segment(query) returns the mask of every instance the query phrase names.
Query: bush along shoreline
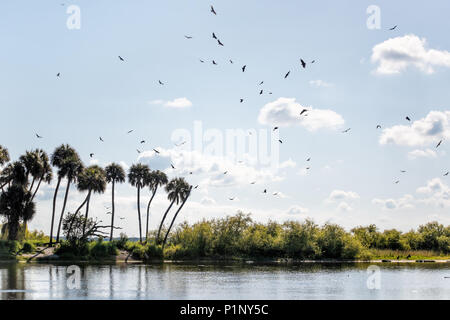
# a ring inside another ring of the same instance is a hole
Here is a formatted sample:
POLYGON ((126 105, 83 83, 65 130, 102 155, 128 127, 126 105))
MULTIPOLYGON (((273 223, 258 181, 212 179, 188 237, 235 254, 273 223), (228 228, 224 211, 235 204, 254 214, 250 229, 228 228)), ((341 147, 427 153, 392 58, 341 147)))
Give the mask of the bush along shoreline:
POLYGON ((251 215, 240 213, 225 218, 204 220, 193 224, 182 223, 169 233, 165 247, 157 243, 157 230, 148 233, 145 241, 130 241, 124 233, 119 238, 112 241, 105 241, 101 235, 96 232, 96 224, 92 219, 85 222, 92 232, 81 232, 84 225, 84 219, 69 215, 62 226, 66 237, 52 250, 50 255, 38 254, 50 240, 41 233, 29 233, 24 241, 0 241, 0 260, 29 258, 36 254, 36 261, 56 260, 65 261, 75 260, 92 261, 141 261, 148 262, 169 260, 176 261, 215 260, 231 260, 282 261, 286 260, 299 261, 311 260, 324 261, 355 261, 384 260, 388 261, 421 260, 450 260, 450 226, 445 226, 435 222, 431 222, 405 233, 394 229, 379 231, 375 225, 354 227, 350 232, 338 225, 329 223, 319 226, 311 220, 299 221, 258 223, 252 220, 251 215), (67 233, 71 227, 72 234, 67 233), (74 222, 71 218, 80 219, 74 222))

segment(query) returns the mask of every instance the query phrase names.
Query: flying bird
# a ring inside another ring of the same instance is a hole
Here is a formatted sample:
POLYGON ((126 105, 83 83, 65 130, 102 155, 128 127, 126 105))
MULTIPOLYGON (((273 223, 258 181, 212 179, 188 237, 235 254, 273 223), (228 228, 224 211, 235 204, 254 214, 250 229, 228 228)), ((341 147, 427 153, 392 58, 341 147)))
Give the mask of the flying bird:
POLYGON ((377 125, 376 128, 377 129, 381 128, 381 125, 377 125))
POLYGON ((122 61, 124 61, 124 59, 120 56, 117 57, 122 61))
POLYGON ((160 153, 158 150, 154 149, 153 150, 154 152, 158 154, 160 153))
POLYGON ((273 130, 274 131, 280 128, 278 127, 274 127, 273 130))
POLYGON ((126 133, 128 134, 132 133, 134 130, 130 130, 126 133))
POLYGON ((406 170, 402 170, 399 172, 403 173, 406 173, 406 170))
POLYGON ((245 64, 242 68, 242 72, 245 72, 246 66, 245 64))
POLYGON ((312 158, 309 158, 305 161, 309 162, 311 159, 312 158))
POLYGON ((277 140, 280 141, 278 142, 282 144, 284 142, 281 140, 277 140))
POLYGON ((284 77, 285 79, 289 76, 290 72, 289 70, 285 75, 284 77))
POLYGON ((138 149, 135 150, 140 154, 142 152, 138 149))
POLYGON ((241 103, 245 100, 241 98, 240 100, 240 104, 241 103))
POLYGON ((200 186, 197 185, 193 188, 196 189, 200 186))
POLYGON ((306 64, 304 60, 302 59, 300 59, 301 64, 303 68, 306 68, 306 64))
POLYGON ((56 76, 59 77, 60 77, 60 73, 58 72, 56 76))
POLYGON ((394 182, 396 183, 394 184, 397 184, 401 181, 398 180, 394 182))
POLYGON ((140 143, 140 144, 144 144, 146 141, 145 140, 141 140, 140 143))
POLYGON ((224 44, 218 39, 217 38, 218 43, 220 46, 224 46, 224 44))
POLYGON ((214 65, 218 65, 217 64, 213 59, 212 62, 214 65))
POLYGON ((124 217, 120 217, 120 220, 124 220, 126 218, 124 217))
POLYGON ((219 40, 218 39, 214 32, 212 34, 213 39, 219 40))
POLYGON ((94 153, 90 153, 90 157, 91 159, 94 155, 94 153))
POLYGON ((443 140, 440 140, 438 144, 437 143, 436 148, 438 148, 441 144, 443 140))
POLYGON ((103 138, 101 137, 99 137, 99 139, 100 141, 104 142, 103 138))
POLYGON ((192 39, 194 37, 185 35, 185 38, 188 39, 192 39))
POLYGON ((389 29, 390 31, 391 29, 391 31, 396 29, 397 27, 397 25, 395 25, 395 26, 389 29))
POLYGON ((226 175, 228 172, 229 171, 226 171, 222 174, 226 175))
POLYGON ((311 64, 315 63, 315 60, 313 60, 312 59, 311 64))
POLYGON ((232 197, 234 198, 229 198, 230 201, 232 201, 236 198, 232 197))
POLYGON ((233 61, 231 59, 229 60, 232 65, 233 63, 233 61))
POLYGON ((343 131, 342 132, 342 133, 346 133, 350 131, 352 129, 350 128, 347 129, 343 131))
POLYGON ((412 121, 411 120, 407 115, 405 119, 408 121, 412 121))
POLYGON ((177 145, 177 147, 185 144, 187 142, 185 141, 182 142, 178 144, 175 144, 176 147, 177 145))
POLYGON ((261 89, 259 94, 262 95, 263 93, 263 89, 261 89))
POLYGON ((159 80, 158 81, 160 85, 164 85, 164 83, 159 80))
POLYGON ((300 114, 301 115, 302 115, 309 110, 305 109, 303 109, 300 114))
POLYGON ((36 133, 35 134, 38 139, 42 139, 43 137, 36 133))
POLYGON ((206 62, 204 60, 200 59, 198 60, 202 63, 206 62))
POLYGON ((249 183, 252 184, 252 185, 256 183, 256 181, 249 183))
POLYGON ((172 163, 171 165, 172 169, 176 169, 172 163))
POLYGON ((448 176, 450 172, 446 172, 444 175, 444 176, 448 176))
POLYGON ((267 189, 264 189, 263 193, 267 193, 267 189))
POLYGON ((213 6, 211 4, 210 8, 211 6, 211 11, 214 15, 218 15, 217 14, 213 6))
POLYGON ((258 84, 261 85, 265 82, 263 81, 262 81, 258 84))

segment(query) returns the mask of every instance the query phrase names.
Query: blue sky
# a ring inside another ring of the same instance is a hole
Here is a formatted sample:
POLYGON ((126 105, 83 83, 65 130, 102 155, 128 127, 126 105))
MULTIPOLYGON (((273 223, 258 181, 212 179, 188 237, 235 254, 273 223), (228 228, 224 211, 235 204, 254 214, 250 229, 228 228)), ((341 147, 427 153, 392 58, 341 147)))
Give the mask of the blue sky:
MULTIPOLYGON (((449 110, 450 92, 447 87, 450 79, 449 58, 450 40, 447 36, 449 3, 442 1, 427 3, 420 1, 234 1, 20 1, 3 1, 0 5, 0 37, 2 44, 0 55, 0 106, 4 121, 0 127, 1 144, 8 147, 13 159, 28 149, 39 147, 50 153, 60 143, 69 143, 78 150, 87 166, 90 162, 89 153, 95 153, 95 163, 105 165, 113 161, 130 165, 138 161, 137 147, 144 152, 140 160, 148 162, 152 168, 166 169, 170 176, 182 175, 190 168, 179 159, 176 172, 166 168, 168 163, 176 161, 171 134, 180 127, 191 131, 196 120, 201 121, 205 129, 267 129, 269 133, 274 125, 261 123, 258 118, 264 106, 281 98, 294 98, 299 105, 336 112, 345 122, 337 128, 322 128, 311 131, 301 125, 280 126, 280 162, 291 160, 294 164, 271 176, 266 176, 254 187, 239 178, 251 169, 257 177, 259 168, 248 164, 242 169, 231 170, 232 181, 225 185, 211 182, 209 174, 188 177, 193 184, 204 183, 187 206, 184 218, 193 221, 206 217, 219 217, 242 209, 261 220, 274 219, 279 220, 312 218, 321 223, 332 221, 350 227, 361 224, 375 223, 382 228, 396 227, 404 230, 432 220, 450 224, 448 195, 450 182, 443 175, 448 169, 447 119, 443 112, 449 110), (442 123, 442 130, 424 140, 412 135, 410 145, 404 145, 403 137, 415 132, 431 121, 442 123), (81 29, 72 31, 66 27, 67 7, 77 5, 81 11, 81 29), (367 7, 374 4, 380 7, 381 30, 367 29, 367 7), (169 108, 164 103, 185 97, 193 105, 183 108, 169 108), (157 159, 150 153, 155 146, 164 150, 163 161, 157 159), (376 72, 383 61, 398 73, 376 72), (304 70, 300 68, 299 58, 317 61, 304 70), (260 194, 265 187, 271 192, 281 192, 285 197, 260 194), (210 37, 213 31, 226 46, 221 47, 210 37), (377 46, 383 60, 371 60, 377 46), (212 3, 218 13, 215 17, 208 9, 212 3), (427 54, 415 55, 417 49, 425 49, 427 54), (438 150, 434 144, 441 139, 445 140, 438 150), (34 137, 35 132, 45 137, 41 141, 34 137), (395 58, 392 52, 402 52, 403 56, 395 58), (351 131, 344 135, 340 131, 350 127, 351 131), (312 167, 306 174, 301 170, 308 166, 312 167), (412 118, 411 124, 405 120, 406 114, 412 118), (238 201, 229 201, 228 197, 239 197, 238 201), (433 110, 440 113, 427 118, 433 110), (396 69, 403 61, 406 68, 396 69), (247 64, 245 74, 239 69, 247 64), (213 58, 219 65, 211 65, 213 58), (290 69, 290 77, 283 78, 290 69)), ((119 188, 122 204, 120 215, 130 217, 123 226, 128 233, 135 234, 134 190, 128 185, 119 188)), ((31 226, 48 230, 49 196, 42 193, 38 214, 31 226)), ((103 207, 109 200, 108 193, 97 197, 94 215, 106 220, 103 207)), ((168 202, 161 192, 154 210, 155 224, 168 202)), ((71 198, 73 207, 83 196, 74 192, 71 198)), ((51 196, 52 185, 43 190, 51 196)), ((221 166, 220 159, 207 159, 221 166)))

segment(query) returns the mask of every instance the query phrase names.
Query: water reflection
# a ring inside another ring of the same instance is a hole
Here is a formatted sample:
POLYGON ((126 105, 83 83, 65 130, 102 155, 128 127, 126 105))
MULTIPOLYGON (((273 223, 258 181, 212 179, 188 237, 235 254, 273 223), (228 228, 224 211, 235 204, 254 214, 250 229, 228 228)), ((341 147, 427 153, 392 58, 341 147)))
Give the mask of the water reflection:
POLYGON ((366 271, 369 264, 356 263, 306 263, 290 265, 222 264, 197 265, 187 264, 166 264, 146 265, 140 264, 94 265, 80 264, 80 286, 74 289, 67 285, 71 273, 67 273, 68 265, 60 264, 49 265, 43 264, 0 264, 0 299, 191 299, 450 299, 450 279, 445 279, 450 273, 450 264, 379 264, 381 271, 381 290, 369 290, 366 283, 368 275, 366 271))

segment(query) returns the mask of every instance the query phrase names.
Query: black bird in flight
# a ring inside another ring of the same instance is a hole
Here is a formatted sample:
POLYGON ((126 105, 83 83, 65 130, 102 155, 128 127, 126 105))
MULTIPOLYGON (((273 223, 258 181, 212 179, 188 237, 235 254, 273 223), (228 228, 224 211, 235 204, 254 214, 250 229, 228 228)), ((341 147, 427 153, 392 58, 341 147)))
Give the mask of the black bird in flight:
POLYGON ((313 60, 312 59, 311 64, 315 63, 315 60, 313 60))
POLYGON ((448 176, 449 174, 449 172, 447 172, 442 176, 448 176))
POLYGON ((226 175, 228 172, 229 171, 226 171, 222 174, 226 175))
POLYGON ((381 128, 381 125, 377 125, 376 128, 377 129, 381 128))
POLYGON ((233 61, 231 59, 229 60, 232 65, 233 63, 233 61))
POLYGON ((99 137, 99 139, 100 141, 104 142, 103 138, 101 137, 99 137))
POLYGON ((160 85, 164 85, 164 83, 159 80, 158 81, 160 85))
POLYGON ((196 189, 200 186, 197 185, 193 188, 196 189))
POLYGON ((142 152, 138 149, 135 150, 140 154, 142 152))
POLYGON ((117 57, 122 61, 124 61, 124 59, 120 56, 117 57))
POLYGON ((342 133, 346 133, 350 131, 352 129, 350 128, 347 129, 343 131, 342 132, 342 133))
POLYGON ((232 201, 236 198, 232 197, 234 198, 229 198, 230 201, 232 201))
POLYGON ((258 84, 261 85, 265 82, 263 81, 262 81, 258 84))
POLYGON ((406 170, 402 170, 399 172, 403 173, 406 173, 406 170))
POLYGON ((252 184, 252 185, 256 183, 256 181, 249 183, 252 184))
POLYGON ((263 89, 261 89, 259 94, 262 95, 263 93, 263 89))
POLYGON ((390 31, 391 29, 391 31, 396 29, 397 27, 397 25, 395 25, 395 26, 389 29, 390 31))
POLYGON ((310 168, 311 167, 306 167, 306 170, 309 170, 310 168))
POLYGON ((290 72, 289 70, 285 75, 284 77, 285 79, 289 76, 290 72))
POLYGON ((305 161, 309 162, 311 159, 312 158, 309 158, 305 161))
POLYGON ((211 6, 211 11, 214 15, 218 15, 217 14, 213 6, 211 4, 210 8, 211 6))
POLYGON ((218 39, 214 32, 212 34, 213 39, 217 39, 216 40, 218 39))
POLYGON ((280 128, 278 127, 274 127, 273 130, 274 131, 280 128))
POLYGON ((124 220, 126 218, 124 217, 120 217, 120 220, 124 220))
POLYGON ((304 60, 302 59, 300 59, 301 64, 303 68, 306 68, 306 64, 304 60))
POLYGON ((305 109, 303 109, 300 114, 301 115, 302 115, 309 110, 305 109))
POLYGON ((60 73, 58 72, 56 76, 59 77, 60 77, 60 73))
POLYGON ((140 143, 143 144, 147 141, 144 140, 141 140, 140 143))
POLYGON ((222 42, 218 39, 217 38, 218 43, 220 46, 224 46, 222 42))
POLYGON ((158 150, 154 149, 153 150, 154 152, 158 154, 160 153, 158 150))
POLYGON ((132 133, 134 130, 130 130, 126 133, 128 134, 132 133))
POLYGON ((94 155, 94 153, 90 153, 90 157, 91 159, 94 155))
POLYGON ((43 137, 36 133, 35 134, 38 139, 42 139, 43 137))
POLYGON ((200 59, 198 60, 202 63, 204 63, 204 60, 200 59))
POLYGON ((245 100, 241 98, 240 100, 240 104, 241 103, 245 100))
POLYGON ((171 165, 172 169, 176 169, 172 163, 171 165))
POLYGON ((182 142, 178 144, 175 144, 176 147, 177 145, 177 147, 185 144, 187 142, 185 141, 182 142))
POLYGON ((214 65, 218 65, 217 64, 213 59, 212 62, 214 65))
POLYGON ((185 35, 185 38, 188 39, 192 39, 194 37, 185 35))
POLYGON ((412 120, 408 117, 410 116, 406 116, 406 118, 404 118, 408 121, 410 121, 412 120))
POLYGON ((282 144, 284 142, 281 140, 277 140, 280 141, 278 142, 282 144))
POLYGON ((267 189, 264 189, 263 193, 267 193, 267 189))
POLYGON ((396 183, 394 184, 397 184, 401 181, 398 180, 394 182, 396 183))
POLYGON ((246 66, 245 64, 242 68, 242 72, 245 72, 246 66))
POLYGON ((440 140, 438 144, 437 143, 436 148, 438 148, 441 144, 443 140, 440 140))

